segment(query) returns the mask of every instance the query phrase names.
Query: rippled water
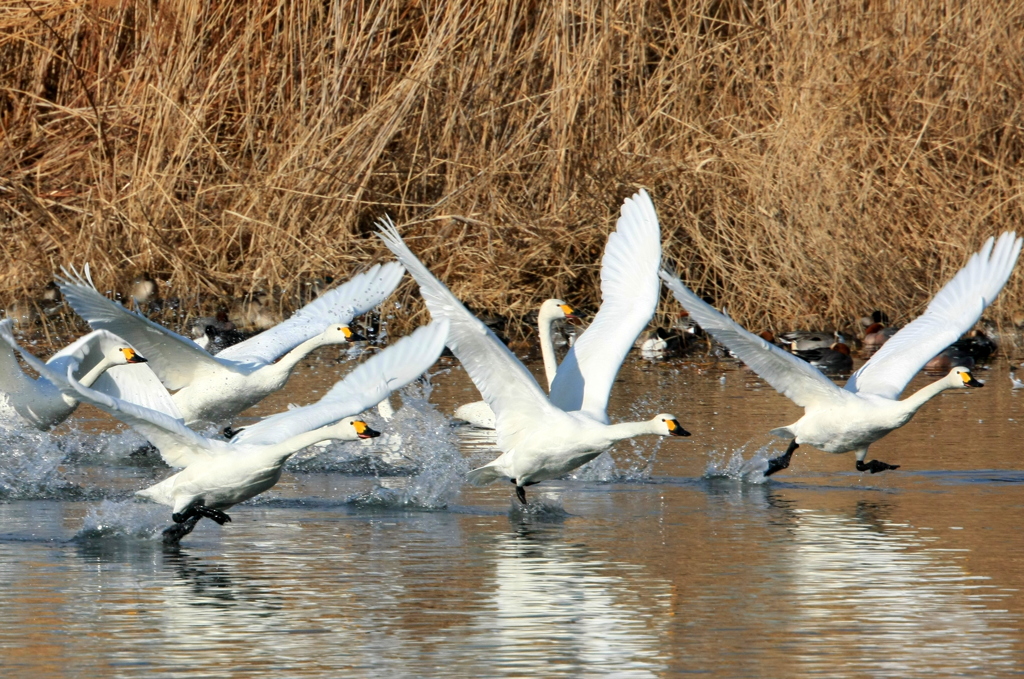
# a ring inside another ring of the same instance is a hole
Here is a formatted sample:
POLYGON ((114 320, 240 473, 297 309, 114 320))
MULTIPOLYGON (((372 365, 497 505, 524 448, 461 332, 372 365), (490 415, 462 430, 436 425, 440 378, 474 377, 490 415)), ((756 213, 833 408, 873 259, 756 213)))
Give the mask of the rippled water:
MULTIPOLYGON (((156 536, 170 522, 167 508, 133 501, 132 492, 169 474, 133 437, 111 433, 105 417, 86 408, 52 436, 6 432, 0 452, 0 666, 2 676, 341 676, 669 676, 694 673, 718 677, 1005 676, 1021 673, 1024 620, 1021 513, 1024 468, 1017 445, 1024 393, 1011 392, 1005 363, 980 376, 990 379, 986 389, 948 392, 930 403, 910 424, 872 447, 871 456, 903 467, 875 476, 854 472, 852 454, 832 456, 802 446, 789 469, 763 483, 755 468, 785 447, 765 432, 799 417, 799 410, 739 366, 631 361, 614 388, 613 419, 674 412, 693 438, 624 443, 566 480, 530 487, 532 505, 524 511, 514 502, 510 484, 465 488, 460 475, 495 455, 486 436, 460 439, 443 414, 476 397, 462 370, 452 366, 434 377, 432 389, 413 390, 393 423, 374 422, 393 438, 330 447, 295 458, 275 490, 230 511, 233 522, 223 527, 204 520, 178 549, 163 549, 156 536)), ((285 391, 260 406, 259 414, 318 398, 346 367, 326 359, 306 364, 285 391)))

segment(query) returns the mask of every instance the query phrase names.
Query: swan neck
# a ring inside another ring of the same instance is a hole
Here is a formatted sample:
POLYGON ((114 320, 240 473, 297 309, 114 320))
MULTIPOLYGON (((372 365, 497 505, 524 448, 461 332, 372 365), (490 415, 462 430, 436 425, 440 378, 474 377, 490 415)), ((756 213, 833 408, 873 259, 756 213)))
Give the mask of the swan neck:
POLYGON ((297 364, 308 354, 325 343, 319 335, 301 343, 297 346, 282 356, 273 366, 289 375, 297 364))
POLYGON ((112 362, 103 356, 100 361, 89 370, 82 377, 76 377, 77 381, 84 386, 91 387, 95 382, 108 368, 112 367, 112 362))
POLYGON ((626 422, 613 424, 607 426, 607 431, 611 439, 616 441, 625 439, 640 435, 651 434, 657 433, 651 422, 626 422))
POLYGON ((550 314, 542 313, 538 319, 538 326, 540 342, 540 346, 549 392, 557 372, 557 362, 555 349, 552 337, 552 327, 555 317, 550 314))
POLYGON ((912 414, 914 413, 932 398, 951 387, 948 380, 944 378, 923 387, 906 398, 900 403, 912 414))
POLYGON ((322 427, 315 430, 302 433, 285 440, 281 442, 264 448, 263 454, 269 458, 278 460, 282 464, 293 455, 307 447, 314 444, 331 438, 325 431, 329 427, 322 427))

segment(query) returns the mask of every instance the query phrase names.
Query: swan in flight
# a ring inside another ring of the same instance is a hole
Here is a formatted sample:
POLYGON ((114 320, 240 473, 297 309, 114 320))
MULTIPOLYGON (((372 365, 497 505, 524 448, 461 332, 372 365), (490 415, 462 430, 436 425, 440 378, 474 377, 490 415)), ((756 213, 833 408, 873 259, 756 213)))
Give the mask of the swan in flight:
MULTIPOLYGON (((573 308, 562 300, 553 298, 543 301, 538 314, 538 330, 540 347, 549 390, 557 372, 557 356, 552 335, 552 327, 555 322, 561 320, 579 320, 573 308)), ((453 414, 458 419, 463 420, 475 427, 485 429, 495 429, 495 414, 484 400, 462 405, 453 414)))
MULTIPOLYGON (((160 411, 179 416, 177 408, 155 375, 145 364, 147 360, 125 341, 104 330, 97 330, 86 335, 54 354, 45 364, 54 372, 63 375, 71 365, 75 377, 79 382, 105 393, 119 395, 160 411)), ((7 319, 0 323, 0 337, 5 341, 0 344, 0 389, 6 396, 7 402, 20 418, 35 428, 46 431, 58 425, 73 413, 79 402, 74 391, 67 387, 63 380, 51 381, 42 372, 37 380, 23 372, 16 359, 15 350, 27 353, 17 343, 12 333, 13 320, 7 319)))
POLYGON ((254 405, 270 394, 282 388, 296 365, 309 353, 320 346, 362 339, 347 327, 352 319, 380 304, 396 287, 405 271, 397 262, 375 266, 303 307, 290 318, 274 327, 212 355, 192 341, 105 297, 94 287, 87 264, 83 275, 65 270, 58 283, 68 302, 94 329, 105 329, 128 341, 148 358, 150 366, 170 392, 187 425, 222 422, 254 405))
POLYGON ((443 285, 411 252, 389 219, 379 222, 379 236, 415 278, 432 317, 450 321, 448 344, 496 415, 497 446, 504 453, 489 464, 469 472, 468 482, 481 486, 501 478, 511 478, 520 502, 526 503, 525 487, 549 479, 559 477, 595 458, 618 441, 638 435, 689 436, 672 414, 661 414, 648 421, 610 424, 606 411, 611 387, 623 359, 655 311, 661 289, 657 274, 661 256, 660 230, 653 204, 644 190, 625 200, 615 233, 610 234, 602 262, 602 305, 592 324, 577 340, 558 369, 548 398, 532 375, 512 352, 443 285))
POLYGON ((355 440, 379 436, 364 421, 351 417, 383 400, 393 390, 399 389, 421 375, 436 361, 444 346, 448 329, 444 321, 422 327, 360 364, 316 403, 270 416, 240 431, 229 441, 208 438, 187 427, 181 419, 86 387, 74 377, 75 365, 69 365, 63 377, 23 351, 26 361, 50 379, 75 389, 80 400, 94 405, 133 427, 155 445, 166 463, 182 470, 157 484, 137 492, 139 496, 171 507, 175 525, 164 531, 165 542, 174 543, 190 532, 203 516, 222 524, 231 520, 224 511, 275 486, 286 461, 297 452, 322 440, 355 440))
POLYGON ((856 452, 856 470, 874 473, 899 467, 875 460, 865 462, 869 445, 910 421, 920 407, 946 389, 982 386, 966 367, 956 366, 944 377, 902 400, 896 400, 909 382, 930 359, 972 327, 1008 280, 1021 250, 1022 239, 1007 231, 996 240, 990 237, 959 272, 937 293, 923 314, 891 337, 841 388, 808 363, 752 334, 699 298, 676 277, 663 269, 661 276, 677 300, 703 329, 711 334, 778 391, 806 410, 804 416, 793 424, 771 430, 772 435, 792 440, 785 454, 769 461, 766 476, 788 467, 794 450, 805 443, 830 453, 856 452))

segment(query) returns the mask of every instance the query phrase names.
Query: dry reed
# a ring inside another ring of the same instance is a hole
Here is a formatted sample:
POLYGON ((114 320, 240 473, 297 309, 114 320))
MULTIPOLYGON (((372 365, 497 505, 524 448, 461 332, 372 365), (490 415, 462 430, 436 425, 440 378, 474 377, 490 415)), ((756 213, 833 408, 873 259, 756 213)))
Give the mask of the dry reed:
MULTIPOLYGON (((810 2, 716 0, 669 2, 402 0, 254 2, 24 0, 0 6, 0 255, 0 300, 36 296, 60 265, 89 261, 100 287, 124 291, 132 277, 148 271, 170 291, 200 301, 278 290, 283 307, 315 276, 343 276, 385 256, 373 233, 373 219, 389 212, 430 267, 477 310, 519 317, 553 294, 586 308, 599 305, 599 255, 623 197, 642 185, 651 189, 662 220, 668 260, 678 263, 686 281, 753 327, 849 326, 852 318, 879 307, 901 321, 913 316, 986 236, 1004 229, 1022 230, 1021 175, 1024 80, 1024 5, 926 0, 810 2)), ((1020 307, 1024 276, 1017 275, 991 313, 1001 320, 1020 307)), ((666 296, 660 321, 677 310, 666 296)))

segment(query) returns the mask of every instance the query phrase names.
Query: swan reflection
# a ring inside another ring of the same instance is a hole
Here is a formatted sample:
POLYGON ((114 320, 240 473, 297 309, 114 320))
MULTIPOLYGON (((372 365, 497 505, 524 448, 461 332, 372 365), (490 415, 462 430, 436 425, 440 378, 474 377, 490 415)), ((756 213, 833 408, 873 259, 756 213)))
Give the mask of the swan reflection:
POLYGON ((475 642, 488 647, 494 666, 516 675, 531 669, 540 671, 546 676, 578 676, 583 667, 590 674, 598 673, 626 677, 649 677, 661 674, 667 668, 666 650, 659 640, 664 635, 671 605, 671 586, 663 581, 618 574, 625 570, 642 570, 639 566, 607 562, 583 545, 567 542, 561 529, 540 529, 523 525, 511 535, 502 535, 493 550, 494 564, 493 611, 482 624, 486 629, 475 642))
POLYGON ((853 517, 794 509, 792 563, 788 568, 794 580, 798 614, 788 635, 793 644, 790 650, 804 663, 819 671, 861 673, 877 676, 906 677, 931 673, 969 675, 1015 666, 1013 639, 1007 632, 1020 622, 998 608, 1005 597, 985 576, 969 574, 959 550, 941 549, 934 539, 909 526, 887 521, 885 504, 861 502, 853 517))

